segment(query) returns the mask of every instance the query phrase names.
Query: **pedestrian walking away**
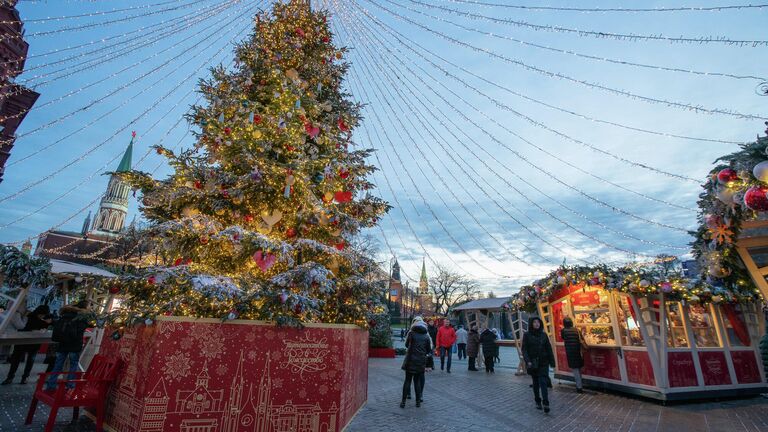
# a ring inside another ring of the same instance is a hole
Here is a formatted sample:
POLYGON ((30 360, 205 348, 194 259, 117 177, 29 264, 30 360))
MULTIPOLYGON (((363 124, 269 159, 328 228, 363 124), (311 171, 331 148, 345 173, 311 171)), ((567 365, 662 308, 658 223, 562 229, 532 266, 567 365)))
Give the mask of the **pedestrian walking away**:
POLYGON ((405 335, 405 330, 403 327, 400 331, 400 341, 404 341, 405 335))
POLYGON ((563 319, 563 328, 561 331, 561 337, 563 341, 568 365, 574 376, 577 393, 583 393, 582 382, 581 369, 584 365, 584 361, 582 351, 586 348, 586 344, 579 330, 574 327, 572 319, 567 317, 563 319))
POLYGON ((494 368, 494 360, 498 347, 496 343, 497 337, 490 329, 486 328, 480 335, 480 343, 481 343, 484 360, 486 373, 495 373, 494 368))
POLYGON ((460 325, 456 331, 457 356, 460 361, 463 358, 467 358, 467 354, 466 349, 468 332, 460 325))
POLYGON ((539 317, 530 317, 529 322, 528 331, 524 334, 522 344, 523 357, 526 363, 528 374, 532 375, 532 384, 536 409, 542 409, 542 403, 545 414, 550 412, 550 406, 547 387, 549 375, 549 368, 555 366, 554 358, 552 348, 549 340, 543 328, 543 323, 539 317))
POLYGON ((416 317, 407 336, 405 342, 407 349, 405 357, 401 368, 405 371, 405 380, 403 386, 400 407, 404 409, 406 401, 410 392, 411 382, 413 384, 416 400, 416 407, 420 407, 423 400, 423 392, 425 381, 425 373, 427 366, 427 361, 433 348, 430 338, 428 334, 427 326, 420 317, 416 317))
POLYGON ((451 325, 449 319, 445 317, 443 324, 439 329, 437 333, 437 346, 439 350, 440 356, 441 370, 444 370, 446 355, 447 357, 447 373, 450 373, 451 369, 452 353, 452 349, 455 342, 456 342, 457 336, 455 331, 451 325))
MULTIPOLYGON (((40 349, 41 344, 29 344, 27 345, 15 345, 10 360, 10 368, 7 376, 1 385, 7 385, 12 383, 19 366, 22 361, 26 358, 26 362, 20 383, 24 385, 34 366, 34 362, 36 355, 40 349)), ((50 311, 48 305, 39 305, 35 310, 24 316, 24 326, 19 331, 23 332, 41 330, 46 329, 52 322, 50 311)))
POLYGON ((429 320, 428 323, 428 333, 434 346, 436 347, 438 329, 435 320, 429 320))
POLYGON ((480 349, 480 338, 476 326, 472 325, 467 335, 467 345, 468 367, 468 371, 479 371, 476 367, 476 363, 478 354, 480 349))
MULTIPOLYGON (((79 370, 79 359, 83 346, 83 336, 86 328, 90 326, 86 315, 87 302, 82 301, 73 306, 70 305, 62 307, 60 311, 61 317, 58 321, 54 322, 52 338, 53 342, 58 342, 55 362, 52 373, 62 372, 65 361, 69 360, 69 373, 67 377, 68 380, 73 380, 76 376, 75 372, 79 370)), ((46 383, 46 390, 55 390, 57 379, 60 375, 51 375, 46 383)), ((67 385, 72 388, 71 384, 67 385)))

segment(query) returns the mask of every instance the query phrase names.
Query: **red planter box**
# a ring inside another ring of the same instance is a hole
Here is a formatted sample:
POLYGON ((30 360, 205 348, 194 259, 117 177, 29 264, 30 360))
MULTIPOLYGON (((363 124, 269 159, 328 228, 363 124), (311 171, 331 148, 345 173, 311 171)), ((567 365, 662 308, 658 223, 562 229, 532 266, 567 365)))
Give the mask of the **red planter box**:
POLYGON ((120 357, 125 363, 108 399, 106 423, 111 429, 122 432, 242 432, 305 431, 335 432, 343 429, 367 400, 367 370, 368 332, 352 325, 308 325, 305 329, 282 328, 263 322, 237 320, 224 323, 215 319, 192 319, 177 317, 162 317, 153 325, 128 329, 117 342, 106 334, 99 353, 120 357))
POLYGON ((369 351, 369 358, 395 358, 395 350, 392 348, 375 348, 371 347, 368 351, 369 351))

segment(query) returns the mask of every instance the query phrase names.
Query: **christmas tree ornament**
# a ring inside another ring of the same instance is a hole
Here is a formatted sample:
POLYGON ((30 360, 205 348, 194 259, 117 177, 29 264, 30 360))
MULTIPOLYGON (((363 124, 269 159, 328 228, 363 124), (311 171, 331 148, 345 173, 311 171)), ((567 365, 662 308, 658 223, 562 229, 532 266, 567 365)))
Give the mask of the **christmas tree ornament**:
POLYGON ((339 168, 339 177, 343 179, 347 179, 351 173, 343 166, 339 168))
POLYGON ((305 124, 305 130, 309 137, 313 139, 317 137, 318 136, 320 132, 320 128, 317 126, 309 122, 308 122, 306 123, 305 124))
POLYGON ((274 210, 270 212, 266 210, 261 213, 262 219, 270 229, 282 219, 283 213, 279 210, 274 210))
POLYGON ((718 182, 719 184, 724 185, 735 181, 739 179, 737 173, 734 169, 729 168, 725 168, 720 171, 717 176, 718 182))
POLYGON ((768 183, 768 161, 763 161, 755 165, 752 172, 755 178, 761 182, 768 183))
POLYGON ((346 203, 351 201, 352 199, 352 192, 350 191, 339 191, 334 193, 334 200, 338 203, 346 203))
POLYGON ((250 175, 250 179, 254 182, 259 183, 262 179, 262 175, 258 168, 254 167, 253 171, 251 171, 250 175))
POLYGON ((291 238, 295 238, 297 234, 297 233, 295 229, 291 227, 286 230, 286 237, 291 238))
POLYGON ((299 75, 297 71, 294 69, 290 69, 285 72, 286 77, 287 77, 293 81, 295 81, 299 79, 299 75))
POLYGON ((285 179, 285 183, 284 192, 283 194, 285 198, 290 198, 290 196, 293 186, 295 182, 295 178, 290 172, 286 175, 285 179))
POLYGON ((325 192, 322 197, 323 202, 328 203, 330 203, 334 198, 334 194, 330 192, 325 192))
POLYGON ((281 304, 285 304, 287 301, 289 297, 287 293, 285 292, 281 292, 278 296, 278 298, 281 304))
POLYGON ((725 186, 717 186, 715 193, 716 198, 725 204, 729 205, 733 203, 734 191, 729 188, 725 186))
POLYGON ((260 250, 255 252, 252 258, 256 265, 260 268, 262 272, 266 272, 275 264, 276 260, 276 256, 270 253, 266 253, 260 250))
POLYGON ((224 123, 225 119, 224 113, 222 111, 218 117, 218 122, 220 123, 224 123))
POLYGON ((109 291, 110 294, 118 294, 120 291, 120 286, 114 285, 112 286, 110 286, 109 291))
POLYGON ((261 123, 262 119, 262 117, 254 112, 252 112, 250 116, 250 122, 257 125, 261 123))
POLYGON ((154 323, 152 319, 148 318, 146 319, 145 319, 144 323, 146 326, 150 326, 154 323))
POLYGON ((337 123, 339 130, 343 132, 347 132, 350 130, 348 125, 346 123, 343 118, 339 118, 337 123))
POLYGON ((766 196, 766 192, 768 192, 768 188, 760 186, 761 187, 755 186, 748 189, 744 196, 744 204, 750 209, 756 211, 768 211, 768 196, 766 196))

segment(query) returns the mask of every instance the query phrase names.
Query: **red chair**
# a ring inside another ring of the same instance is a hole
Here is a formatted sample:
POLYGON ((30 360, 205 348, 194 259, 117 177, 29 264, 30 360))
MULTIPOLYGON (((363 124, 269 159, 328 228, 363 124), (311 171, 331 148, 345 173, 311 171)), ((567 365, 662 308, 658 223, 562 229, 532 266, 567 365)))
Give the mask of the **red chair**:
POLYGON ((70 372, 40 373, 25 424, 31 424, 35 413, 38 401, 50 406, 51 410, 44 432, 52 432, 59 408, 64 407, 73 407, 73 421, 79 417, 79 407, 95 408, 96 414, 96 431, 102 432, 108 391, 117 376, 120 365, 120 360, 102 355, 96 355, 85 372, 75 372, 77 379, 71 380, 59 380, 55 390, 43 390, 44 384, 50 375, 66 375, 70 372), (68 384, 75 388, 66 388, 68 384))

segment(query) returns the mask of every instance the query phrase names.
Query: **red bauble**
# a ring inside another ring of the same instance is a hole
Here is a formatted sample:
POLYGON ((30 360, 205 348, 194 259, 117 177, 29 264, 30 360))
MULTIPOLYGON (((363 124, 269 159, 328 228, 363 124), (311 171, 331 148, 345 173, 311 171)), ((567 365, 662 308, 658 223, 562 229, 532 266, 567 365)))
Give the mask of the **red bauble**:
POLYGON ((345 248, 345 242, 343 241, 340 242, 335 244, 334 246, 336 249, 341 251, 342 250, 345 248))
POLYGON ((301 314, 303 311, 303 306, 301 303, 297 303, 294 307, 293 309, 296 314, 301 314))
POLYGON ((109 289, 109 293, 112 294, 116 294, 120 292, 120 287, 118 286, 111 286, 109 289))
POLYGON ((744 196, 744 202, 746 206, 750 209, 757 211, 768 211, 768 196, 766 195, 768 192, 768 188, 762 187, 752 187, 747 190, 744 196))
POLYGON ((156 282, 156 278, 155 276, 152 276, 148 277, 147 281, 150 285, 154 285, 156 282))
POLYGON ((262 119, 261 116, 257 114, 253 116, 253 123, 255 124, 260 124, 262 119))
POLYGON ((304 36, 305 38, 305 32, 300 28, 296 28, 295 31, 296 35, 303 38, 304 36))
POLYGON ((231 128, 227 127, 225 127, 224 130, 223 130, 225 134, 230 135, 232 131, 231 128))
POLYGON ((725 168, 719 172, 717 176, 718 182, 722 184, 726 184, 730 182, 738 180, 738 176, 736 171, 730 168, 725 168))
POLYGON ((199 181, 195 181, 194 184, 195 189, 202 189, 202 187, 203 187, 201 182, 199 181))
POLYGON ((297 234, 295 229, 293 228, 288 228, 286 231, 286 235, 288 238, 292 238, 296 237, 297 234))
POLYGON ((248 214, 244 216, 244 220, 249 223, 253 221, 254 219, 253 215, 249 214, 248 214))
POLYGON ((177 258, 174 262, 173 266, 178 266, 182 264, 184 260, 182 259, 184 258, 177 258))
POLYGON ((344 169, 340 169, 339 172, 339 177, 343 179, 345 179, 349 177, 350 173, 348 170, 344 169))

